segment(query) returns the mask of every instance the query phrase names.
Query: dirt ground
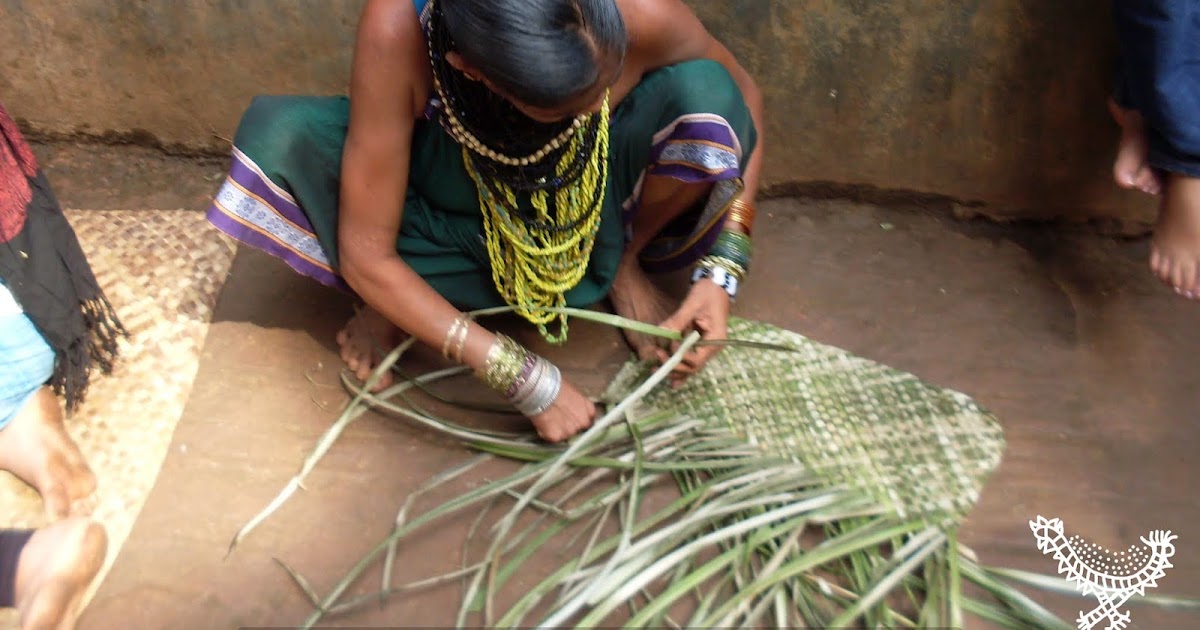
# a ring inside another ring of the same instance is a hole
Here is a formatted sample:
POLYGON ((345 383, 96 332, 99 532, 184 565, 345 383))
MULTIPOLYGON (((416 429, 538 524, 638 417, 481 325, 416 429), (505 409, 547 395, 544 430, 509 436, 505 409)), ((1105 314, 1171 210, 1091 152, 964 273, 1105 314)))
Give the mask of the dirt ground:
MULTIPOLYGON (((1009 441, 1005 459, 964 529, 965 541, 988 563, 1054 574, 1055 564, 1038 552, 1026 521, 1038 515, 1061 517, 1069 530, 1108 548, 1123 549, 1153 529, 1170 529, 1178 535, 1176 558, 1157 592, 1200 597, 1200 506, 1193 494, 1200 448, 1200 305, 1177 299, 1146 272, 1147 242, 1117 240, 1060 226, 1007 226, 959 221, 929 209, 789 199, 763 203, 757 235, 756 271, 736 306, 737 314, 777 324, 969 394, 998 415, 1009 441)), ((334 418, 344 393, 334 384, 339 366, 332 337, 353 306, 344 296, 307 281, 266 255, 242 248, 216 309, 195 386, 157 483, 114 568, 81 622, 83 630, 117 628, 227 628, 296 625, 311 611, 310 605, 273 559, 285 560, 324 593, 389 530, 398 508, 414 487, 469 455, 448 441, 396 419, 373 414, 352 425, 310 478, 309 484, 229 557, 225 554, 232 535, 285 485, 334 418)), ((64 205, 75 208, 182 208, 202 211, 222 172, 223 161, 172 158, 134 147, 38 146, 64 205)), ((577 323, 569 346, 555 357, 585 389, 597 392, 628 354, 616 334, 577 323)), ((329 622, 337 626, 445 626, 452 622, 457 586, 448 586, 329 622)), ((402 555, 399 572, 416 578, 456 567, 465 523, 448 523, 402 555)), ((1197 616, 1134 608, 1134 629, 1195 628, 1197 616)), ((1092 602, 1040 594, 1036 597, 1069 620, 1092 602)))

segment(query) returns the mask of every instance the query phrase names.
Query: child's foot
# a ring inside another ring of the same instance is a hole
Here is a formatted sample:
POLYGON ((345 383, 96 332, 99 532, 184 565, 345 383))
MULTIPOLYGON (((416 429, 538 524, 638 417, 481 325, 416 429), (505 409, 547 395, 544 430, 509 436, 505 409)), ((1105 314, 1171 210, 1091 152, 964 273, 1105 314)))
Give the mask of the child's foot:
POLYGON ((1130 189, 1136 189, 1151 195, 1159 195, 1162 189, 1162 180, 1148 162, 1149 148, 1142 117, 1137 111, 1122 109, 1110 98, 1109 103, 1110 112, 1122 130, 1118 151, 1113 167, 1114 179, 1119 186, 1130 189))
POLYGON ((1172 287, 1177 293, 1190 299, 1200 298, 1200 178, 1172 175, 1167 185, 1157 225, 1153 236, 1150 263, 1151 269, 1162 281, 1172 287))
POLYGON ((71 518, 48 526, 33 533, 21 554, 18 562, 15 592, 22 630, 69 630, 75 627, 82 599, 104 562, 107 550, 107 536, 102 526, 92 521, 80 518, 71 518))
MULTIPOLYGON (((365 382, 387 353, 391 352, 404 338, 403 332, 370 306, 365 306, 354 315, 337 335, 341 358, 349 369, 361 381, 365 382)), ((383 374, 373 389, 376 393, 388 387, 393 382, 392 373, 389 371, 383 374)))
POLYGON ((9 471, 30 485, 41 495, 48 519, 54 521, 67 517, 71 512, 84 513, 86 509, 80 509, 96 488, 96 480, 78 447, 66 431, 58 402, 49 388, 42 387, 0 433, 0 468, 9 471))

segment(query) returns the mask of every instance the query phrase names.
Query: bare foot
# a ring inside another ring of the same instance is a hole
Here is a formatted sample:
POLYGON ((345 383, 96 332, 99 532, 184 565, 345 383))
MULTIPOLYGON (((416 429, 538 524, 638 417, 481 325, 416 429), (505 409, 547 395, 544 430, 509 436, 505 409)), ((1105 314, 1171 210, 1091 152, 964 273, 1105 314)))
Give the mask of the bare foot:
POLYGON ((21 553, 18 564, 15 592, 22 630, 69 630, 74 628, 80 612, 79 608, 84 595, 103 564, 107 550, 107 536, 103 527, 92 521, 81 518, 71 518, 48 526, 35 532, 21 553))
POLYGON ((78 508, 95 490, 96 480, 78 447, 65 430, 61 410, 50 388, 43 387, 17 414, 0 433, 0 468, 9 471, 33 487, 42 497, 47 516, 51 522, 67 517, 75 507, 77 514, 86 511, 78 508))
MULTIPOLYGON (((675 310, 671 299, 654 285, 636 261, 623 259, 621 263, 611 289, 610 298, 617 314, 623 317, 654 325, 658 325, 668 318, 675 310)), ((658 346, 655 338, 626 330, 622 330, 627 342, 641 360, 652 360, 656 358, 655 350, 658 346)))
MULTIPOLYGON (((365 381, 382 359, 404 339, 404 333, 370 306, 365 306, 354 315, 337 335, 341 358, 359 380, 365 381)), ((383 375, 372 391, 377 393, 390 385, 393 377, 390 371, 383 375)))
POLYGON ((1200 178, 1170 175, 1152 242, 1150 265, 1155 274, 1179 294, 1192 299, 1200 298, 1200 178))
POLYGON ((1142 117, 1137 111, 1123 109, 1110 99, 1109 104, 1110 112, 1122 130, 1117 154, 1113 167, 1114 179, 1119 186, 1130 189, 1136 189, 1151 195, 1159 195, 1162 189, 1162 180, 1148 162, 1149 148, 1142 117))

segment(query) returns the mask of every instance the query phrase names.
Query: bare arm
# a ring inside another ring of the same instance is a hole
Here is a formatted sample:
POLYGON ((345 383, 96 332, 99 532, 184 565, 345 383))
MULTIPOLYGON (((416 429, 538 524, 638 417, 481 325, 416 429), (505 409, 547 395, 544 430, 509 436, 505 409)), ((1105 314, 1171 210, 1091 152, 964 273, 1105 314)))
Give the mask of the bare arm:
MULTIPOLYGON (((351 102, 350 124, 343 156, 339 218, 340 271, 348 284, 370 305, 402 330, 438 349, 458 312, 407 265, 394 249, 400 231, 415 121, 427 97, 427 52, 412 0, 369 0, 363 11, 357 37, 350 88, 351 102)), ((463 355, 467 365, 481 367, 494 337, 480 327, 473 325, 463 355)))
MULTIPOLYGON (((343 156, 339 225, 340 270, 347 283, 373 308, 401 329, 434 348, 440 348, 459 312, 402 260, 394 249, 401 225, 416 114, 423 110, 430 86, 426 46, 412 0, 369 0, 361 17, 352 72, 350 124, 343 156)), ((596 406, 564 379, 561 390, 550 406, 531 420, 542 437, 553 442, 565 439, 591 425, 596 406)), ((465 364, 480 371, 497 337, 479 325, 470 324, 462 353, 465 364)))
POLYGON ((680 0, 618 0, 631 38, 630 63, 638 64, 640 71, 631 74, 636 77, 662 67, 697 59, 710 59, 723 65, 729 72, 741 91, 759 135, 757 149, 747 163, 743 173, 746 188, 741 198, 752 203, 758 191, 762 163, 763 107, 762 95, 755 81, 725 46, 711 35, 689 7, 680 0))

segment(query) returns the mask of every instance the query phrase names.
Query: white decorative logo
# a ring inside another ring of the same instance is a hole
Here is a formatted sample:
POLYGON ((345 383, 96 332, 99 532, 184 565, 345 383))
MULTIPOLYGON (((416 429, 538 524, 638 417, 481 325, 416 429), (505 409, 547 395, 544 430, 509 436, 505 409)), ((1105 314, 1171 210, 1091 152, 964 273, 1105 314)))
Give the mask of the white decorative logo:
POLYGON ((1167 569, 1173 566, 1168 560, 1176 553, 1172 541, 1177 538, 1168 531, 1154 531, 1141 539, 1145 547, 1132 546, 1126 551, 1115 553, 1074 536, 1065 538, 1062 520, 1055 518, 1048 520, 1039 515, 1036 520, 1028 522, 1037 542, 1038 549, 1059 561, 1058 572, 1071 582, 1085 595, 1096 595, 1100 605, 1088 613, 1080 612, 1077 622, 1079 630, 1089 630, 1102 621, 1109 620, 1105 630, 1122 630, 1130 621, 1130 613, 1118 610, 1133 594, 1144 595, 1147 588, 1154 588, 1167 569))

